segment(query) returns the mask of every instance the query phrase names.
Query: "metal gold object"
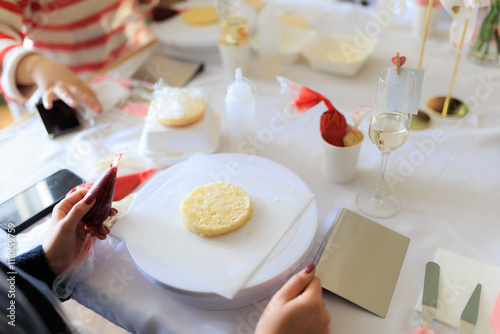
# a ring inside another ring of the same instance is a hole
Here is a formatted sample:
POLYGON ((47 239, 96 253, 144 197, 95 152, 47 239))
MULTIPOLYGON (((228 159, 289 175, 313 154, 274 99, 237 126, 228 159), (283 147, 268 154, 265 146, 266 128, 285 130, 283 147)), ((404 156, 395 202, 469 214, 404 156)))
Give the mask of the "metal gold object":
POLYGON ((411 125, 410 124, 410 129, 415 130, 419 130, 424 129, 430 126, 431 120, 430 116, 425 112, 419 109, 418 113, 417 114, 412 116, 411 125))
POLYGON ((381 317, 386 317, 394 290, 409 243, 410 239, 371 220, 344 208, 339 213, 333 225, 332 230, 319 261, 316 273, 321 280, 322 287, 347 300, 381 317))
POLYGON ((457 54, 453 72, 447 96, 445 97, 440 97, 432 98, 428 103, 429 109, 435 113, 442 117, 463 117, 467 113, 468 109, 466 105, 462 102, 452 97, 452 93, 460 59, 465 37, 469 19, 467 19, 464 24, 463 30, 457 54), (433 107, 429 106, 433 104, 433 107))
POLYGON ((446 97, 442 96, 432 98, 427 101, 427 107, 429 111, 439 116, 449 118, 459 118, 465 116, 469 110, 468 106, 463 102, 455 98, 451 98, 448 107, 447 113, 444 116, 443 112, 443 108, 445 103, 446 97))

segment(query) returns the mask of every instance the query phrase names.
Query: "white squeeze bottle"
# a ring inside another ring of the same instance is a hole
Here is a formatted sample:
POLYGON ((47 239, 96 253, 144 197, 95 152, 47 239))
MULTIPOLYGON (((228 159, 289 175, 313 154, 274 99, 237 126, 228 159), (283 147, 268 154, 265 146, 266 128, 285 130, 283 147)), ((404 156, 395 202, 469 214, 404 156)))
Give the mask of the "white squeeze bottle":
POLYGON ((227 112, 231 141, 232 151, 248 153, 248 148, 253 147, 253 141, 252 139, 255 135, 255 94, 250 81, 242 76, 241 68, 236 68, 235 75, 236 80, 228 86, 225 98, 226 112, 227 112))
POLYGON ((280 19, 276 9, 275 0, 268 0, 265 7, 260 13, 258 19, 259 60, 260 64, 260 74, 263 79, 273 79, 281 73, 280 44, 280 19))

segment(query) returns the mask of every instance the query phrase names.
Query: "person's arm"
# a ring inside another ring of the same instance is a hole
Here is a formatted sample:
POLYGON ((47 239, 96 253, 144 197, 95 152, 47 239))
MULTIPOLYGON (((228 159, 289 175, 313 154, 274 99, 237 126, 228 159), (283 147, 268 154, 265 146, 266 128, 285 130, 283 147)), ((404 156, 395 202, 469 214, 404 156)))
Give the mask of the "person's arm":
MULTIPOLYGON (((72 264, 79 254, 87 232, 85 231, 81 220, 86 213, 90 210, 95 203, 95 198, 90 198, 85 202, 82 200, 89 189, 80 189, 70 194, 54 207, 51 220, 48 234, 42 246, 39 246, 32 250, 16 257, 15 261, 15 265, 32 276, 44 282, 51 287, 55 278, 68 268, 72 264)), ((103 223, 93 229, 93 235, 102 240, 105 239, 109 231, 103 223)), ((118 211, 112 207, 110 215, 115 215, 118 211)))
POLYGON ((15 258, 15 264, 16 266, 32 276, 37 278, 43 282, 48 286, 51 287, 56 276, 55 276, 50 267, 46 257, 43 249, 41 245, 32 250, 27 252, 20 255, 15 258))
POLYGON ((102 107, 96 95, 74 72, 62 65, 40 54, 29 54, 20 60, 15 73, 15 82, 18 87, 26 87, 25 91, 30 91, 29 87, 37 87, 42 93, 42 98, 43 104, 46 109, 51 109, 53 104, 53 100, 60 99, 71 107, 76 108, 79 100, 96 112, 102 112, 102 107))
POLYGON ((37 88, 41 90, 44 106, 48 109, 52 109, 52 101, 59 98, 72 107, 76 107, 79 100, 98 113, 103 110, 94 92, 74 73, 61 64, 49 59, 41 54, 23 47, 23 36, 22 32, 24 19, 29 19, 24 16, 25 7, 32 5, 30 1, 2 0, 0 4, 0 67, 1 71, 0 86, 0 91, 9 98, 19 103, 24 103, 37 88))
POLYGON ((322 289, 319 278, 315 276, 315 266, 311 263, 303 270, 295 275, 279 290, 274 295, 264 310, 256 329, 255 334, 305 334, 310 333, 321 334, 325 334, 329 333, 330 316, 322 299, 322 289))
POLYGON ((23 87, 18 87, 16 81, 16 71, 20 61, 26 56, 35 52, 27 49, 22 46, 23 42, 22 31, 25 7, 29 2, 24 2, 24 7, 19 1, 11 0, 0 1, 0 67, 1 71, 0 86, 0 91, 8 98, 23 103, 31 92, 23 87))

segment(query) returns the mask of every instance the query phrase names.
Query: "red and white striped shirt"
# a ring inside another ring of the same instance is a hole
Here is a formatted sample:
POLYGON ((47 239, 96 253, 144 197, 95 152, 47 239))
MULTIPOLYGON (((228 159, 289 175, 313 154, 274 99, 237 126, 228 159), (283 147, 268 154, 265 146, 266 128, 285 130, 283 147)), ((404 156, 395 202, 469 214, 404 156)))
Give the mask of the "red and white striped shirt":
POLYGON ((20 60, 26 55, 36 50, 80 74, 90 73, 103 67, 124 53, 152 38, 151 32, 144 23, 144 15, 140 13, 152 6, 157 1, 152 1, 146 6, 138 4, 138 0, 0 0, 0 60, 1 76, 0 87, 7 97, 19 101, 23 101, 24 97, 19 91, 15 82, 15 71, 20 60))

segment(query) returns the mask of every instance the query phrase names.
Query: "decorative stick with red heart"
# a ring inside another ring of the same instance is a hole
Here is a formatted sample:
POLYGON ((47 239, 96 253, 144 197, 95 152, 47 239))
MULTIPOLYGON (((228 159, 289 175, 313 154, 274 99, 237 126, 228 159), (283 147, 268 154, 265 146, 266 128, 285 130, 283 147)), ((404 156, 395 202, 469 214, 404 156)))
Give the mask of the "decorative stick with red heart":
POLYGON ((406 61, 406 57, 404 56, 399 57, 399 53, 396 53, 396 56, 391 59, 393 64, 397 66, 397 72, 398 76, 400 74, 400 70, 401 66, 403 66, 406 61))

